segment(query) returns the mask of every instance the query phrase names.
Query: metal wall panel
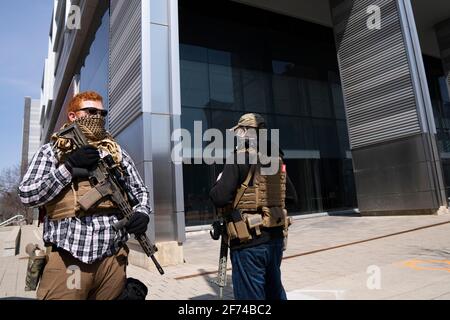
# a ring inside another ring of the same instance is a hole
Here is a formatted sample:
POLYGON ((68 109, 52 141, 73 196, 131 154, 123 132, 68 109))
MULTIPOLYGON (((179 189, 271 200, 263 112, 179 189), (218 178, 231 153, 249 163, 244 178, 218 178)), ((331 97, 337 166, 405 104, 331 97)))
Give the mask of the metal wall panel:
MULTIPOLYGON (((144 122, 142 116, 137 117, 137 118, 127 125, 127 127, 114 137, 122 147, 131 157, 136 164, 141 164, 144 160, 144 150, 143 146, 144 142, 143 129, 144 122)), ((140 171, 141 176, 143 176, 144 172, 140 171)))
POLYGON ((171 116, 163 114, 153 114, 151 119, 152 131, 152 154, 153 178, 154 188, 153 192, 155 204, 155 212, 157 216, 155 223, 156 240, 160 241, 172 241, 177 239, 175 198, 176 192, 176 188, 173 173, 173 165, 171 159, 171 116))
POLYGON ((149 12, 144 20, 144 29, 148 36, 143 39, 145 53, 143 62, 148 64, 151 74, 144 74, 144 115, 149 115, 143 124, 148 126, 145 135, 152 145, 152 163, 156 219, 155 224, 156 240, 161 241, 176 241, 180 243, 185 241, 185 231, 183 189, 182 164, 171 161, 171 153, 174 142, 171 141, 171 133, 181 127, 180 116, 181 105, 180 98, 178 19, 178 0, 147 0, 149 12))
POLYGON ((435 162, 432 149, 428 144, 430 132, 417 135, 353 150, 353 160, 359 210, 364 213, 398 211, 415 211, 428 209, 428 213, 432 213, 444 204, 441 196, 440 183, 436 183, 433 172, 440 164, 435 162))
POLYGON ((151 0, 151 8, 150 12, 151 16, 150 18, 152 23, 163 25, 169 25, 169 20, 168 16, 169 14, 168 9, 168 5, 167 0, 151 0))
POLYGON ((111 0, 110 38, 109 69, 110 67, 109 92, 110 109, 109 122, 109 129, 113 135, 116 135, 138 116, 142 111, 141 54, 142 50, 141 39, 141 0, 111 0))
POLYGON ((333 22, 346 110, 350 142, 352 149, 395 139, 420 133, 421 128, 416 105, 416 99, 413 86, 404 37, 401 24, 397 0, 330 0, 333 22), (370 5, 377 5, 381 10, 381 29, 368 29, 367 22, 371 14, 366 11, 370 5))
POLYGON ((150 28, 151 30, 151 43, 156 45, 151 45, 151 68, 152 72, 151 79, 151 89, 152 94, 151 99, 152 113, 169 114, 170 112, 170 73, 168 72, 170 68, 169 59, 169 31, 167 27, 152 23, 150 28))
POLYGON ((436 131, 424 67, 413 13, 409 0, 330 0, 330 4, 347 119, 359 209, 364 214, 433 213, 446 204, 442 171, 435 140, 436 131), (380 28, 369 28, 368 21, 376 15, 370 6, 377 6, 380 10, 380 28))

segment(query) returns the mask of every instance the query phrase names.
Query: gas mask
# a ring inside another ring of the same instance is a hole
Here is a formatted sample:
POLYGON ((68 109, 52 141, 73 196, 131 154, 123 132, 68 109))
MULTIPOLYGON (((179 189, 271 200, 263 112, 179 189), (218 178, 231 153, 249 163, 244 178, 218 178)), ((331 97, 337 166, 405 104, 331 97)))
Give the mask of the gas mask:
POLYGON ((234 132, 237 139, 237 148, 235 148, 239 151, 247 150, 248 151, 254 151, 258 150, 258 133, 256 128, 250 127, 238 127, 234 132))

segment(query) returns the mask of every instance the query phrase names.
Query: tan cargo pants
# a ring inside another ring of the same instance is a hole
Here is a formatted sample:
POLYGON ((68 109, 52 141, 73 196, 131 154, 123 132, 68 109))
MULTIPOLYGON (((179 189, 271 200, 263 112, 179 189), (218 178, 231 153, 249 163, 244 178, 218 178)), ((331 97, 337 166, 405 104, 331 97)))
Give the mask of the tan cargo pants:
POLYGON ((38 300, 111 300, 116 298, 121 294, 124 289, 126 281, 126 266, 128 262, 128 247, 122 248, 114 255, 95 262, 92 264, 85 264, 75 258, 66 251, 53 251, 49 253, 48 261, 44 269, 41 281, 37 293, 38 300))

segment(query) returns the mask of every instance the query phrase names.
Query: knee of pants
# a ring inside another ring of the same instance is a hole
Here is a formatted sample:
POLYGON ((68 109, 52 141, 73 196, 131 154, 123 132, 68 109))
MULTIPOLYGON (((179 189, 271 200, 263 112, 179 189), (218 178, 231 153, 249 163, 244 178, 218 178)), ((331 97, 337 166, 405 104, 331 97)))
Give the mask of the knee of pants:
POLYGON ((90 283, 92 283, 92 276, 87 272, 83 272, 84 267, 82 262, 76 263, 75 259, 58 252, 50 252, 48 262, 44 269, 37 293, 37 298, 41 300, 82 300, 86 298, 90 289, 90 283))
POLYGON ((103 259, 100 263, 96 272, 94 279, 93 291, 89 295, 88 299, 93 300, 110 300, 115 299, 122 293, 125 288, 126 280, 126 268, 128 261, 128 248, 121 248, 115 255, 103 259))

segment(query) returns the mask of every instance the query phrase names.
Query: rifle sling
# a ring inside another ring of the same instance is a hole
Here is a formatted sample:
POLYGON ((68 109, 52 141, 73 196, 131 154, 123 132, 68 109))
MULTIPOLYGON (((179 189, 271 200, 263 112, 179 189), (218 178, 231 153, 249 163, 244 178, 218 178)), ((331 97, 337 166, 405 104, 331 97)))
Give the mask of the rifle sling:
POLYGON ((233 205, 233 209, 235 209, 244 194, 253 175, 255 170, 256 165, 251 165, 249 172, 245 180, 241 185, 237 192, 233 205))

